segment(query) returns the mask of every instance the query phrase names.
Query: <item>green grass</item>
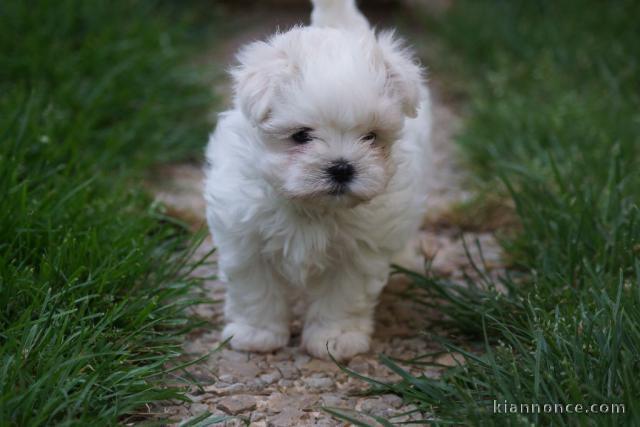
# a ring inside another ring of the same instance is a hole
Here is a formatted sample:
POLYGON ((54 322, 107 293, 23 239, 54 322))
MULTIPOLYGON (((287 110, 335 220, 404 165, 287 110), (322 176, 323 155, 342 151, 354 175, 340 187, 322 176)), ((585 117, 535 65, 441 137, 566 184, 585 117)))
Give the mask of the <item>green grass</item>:
POLYGON ((145 404, 168 398, 183 398, 179 387, 166 387, 163 383, 170 371, 179 367, 180 336, 195 323, 184 314, 184 308, 195 301, 196 280, 185 277, 192 243, 182 225, 169 221, 139 188, 145 168, 155 163, 188 156, 201 150, 206 137, 205 109, 211 105, 207 89, 185 65, 204 34, 194 15, 213 18, 192 2, 178 6, 155 1, 8 0, 0 3, 0 277, 0 424, 22 426, 49 425, 112 425, 145 404))
POLYGON ((513 272, 501 282, 507 292, 496 292, 496 283, 485 277, 461 287, 434 277, 414 276, 419 301, 445 311, 447 331, 485 343, 481 355, 456 347, 456 340, 442 340, 443 348, 465 353, 465 364, 446 370, 440 379, 410 376, 390 359, 384 361, 404 377, 400 383, 376 387, 394 391, 433 415, 435 424, 516 425, 640 425, 640 33, 637 22, 640 4, 632 0, 613 2, 587 1, 483 1, 459 0, 446 15, 428 24, 443 42, 452 61, 430 64, 434 70, 455 75, 466 93, 468 104, 466 125, 458 140, 461 150, 484 187, 502 188, 505 195, 513 199, 522 228, 516 237, 507 238, 504 245, 513 263, 513 272), (493 399, 501 403, 624 403, 625 414, 493 414, 493 399))

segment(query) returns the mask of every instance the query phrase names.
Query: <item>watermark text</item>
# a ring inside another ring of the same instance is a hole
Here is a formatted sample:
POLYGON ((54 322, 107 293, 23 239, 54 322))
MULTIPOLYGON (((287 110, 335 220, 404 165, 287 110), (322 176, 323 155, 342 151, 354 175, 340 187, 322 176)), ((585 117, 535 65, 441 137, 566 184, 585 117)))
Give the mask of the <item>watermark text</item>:
POLYGON ((589 404, 573 403, 511 403, 506 400, 502 401, 493 400, 493 414, 584 414, 590 413, 599 414, 621 414, 625 413, 625 405, 622 403, 593 403, 589 404))

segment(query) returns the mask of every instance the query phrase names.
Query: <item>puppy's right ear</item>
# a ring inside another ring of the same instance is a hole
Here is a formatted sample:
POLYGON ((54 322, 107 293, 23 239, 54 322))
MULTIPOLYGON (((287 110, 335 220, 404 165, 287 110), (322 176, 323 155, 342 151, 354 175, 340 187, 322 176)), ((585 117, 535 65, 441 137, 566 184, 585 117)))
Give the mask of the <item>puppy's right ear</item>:
POLYGON ((278 93, 278 88, 293 71, 290 61, 285 51, 274 46, 274 39, 267 42, 260 41, 252 43, 242 49, 238 55, 239 65, 230 71, 234 80, 234 84, 236 104, 247 118, 255 125, 259 125, 268 119, 274 99, 278 93))

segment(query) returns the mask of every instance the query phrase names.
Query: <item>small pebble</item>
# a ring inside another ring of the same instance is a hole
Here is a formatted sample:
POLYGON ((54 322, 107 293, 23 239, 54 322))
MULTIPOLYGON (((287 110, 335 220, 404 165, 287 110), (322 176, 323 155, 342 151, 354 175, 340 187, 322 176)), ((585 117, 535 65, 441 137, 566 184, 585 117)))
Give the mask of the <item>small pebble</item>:
POLYGON ((255 409, 256 405, 256 398, 252 396, 248 395, 235 395, 229 396, 223 398, 218 401, 218 407, 230 415, 237 415, 243 412, 249 411, 255 409))
POLYGON ((326 390, 331 389, 334 385, 334 380, 330 378, 326 377, 313 377, 309 378, 302 379, 307 386, 317 390, 326 390))

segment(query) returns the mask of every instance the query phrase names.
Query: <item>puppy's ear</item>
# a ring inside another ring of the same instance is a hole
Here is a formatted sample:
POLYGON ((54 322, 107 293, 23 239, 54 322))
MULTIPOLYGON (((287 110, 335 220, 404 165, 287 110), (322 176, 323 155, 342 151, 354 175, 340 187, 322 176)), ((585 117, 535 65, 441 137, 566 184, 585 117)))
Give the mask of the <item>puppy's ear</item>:
POLYGON ((292 65, 285 51, 275 46, 274 38, 267 42, 260 41, 252 43, 242 49, 237 56, 239 65, 230 71, 234 81, 236 104, 253 124, 258 125, 268 119, 273 101, 277 95, 278 87, 292 72, 292 65))
POLYGON ((421 98, 421 88, 423 81, 423 70, 414 57, 413 52, 403 46, 402 42, 395 38, 393 32, 383 32, 378 35, 378 44, 381 50, 385 66, 387 70, 387 85, 390 91, 401 100, 404 114, 411 118, 416 117, 421 98))

